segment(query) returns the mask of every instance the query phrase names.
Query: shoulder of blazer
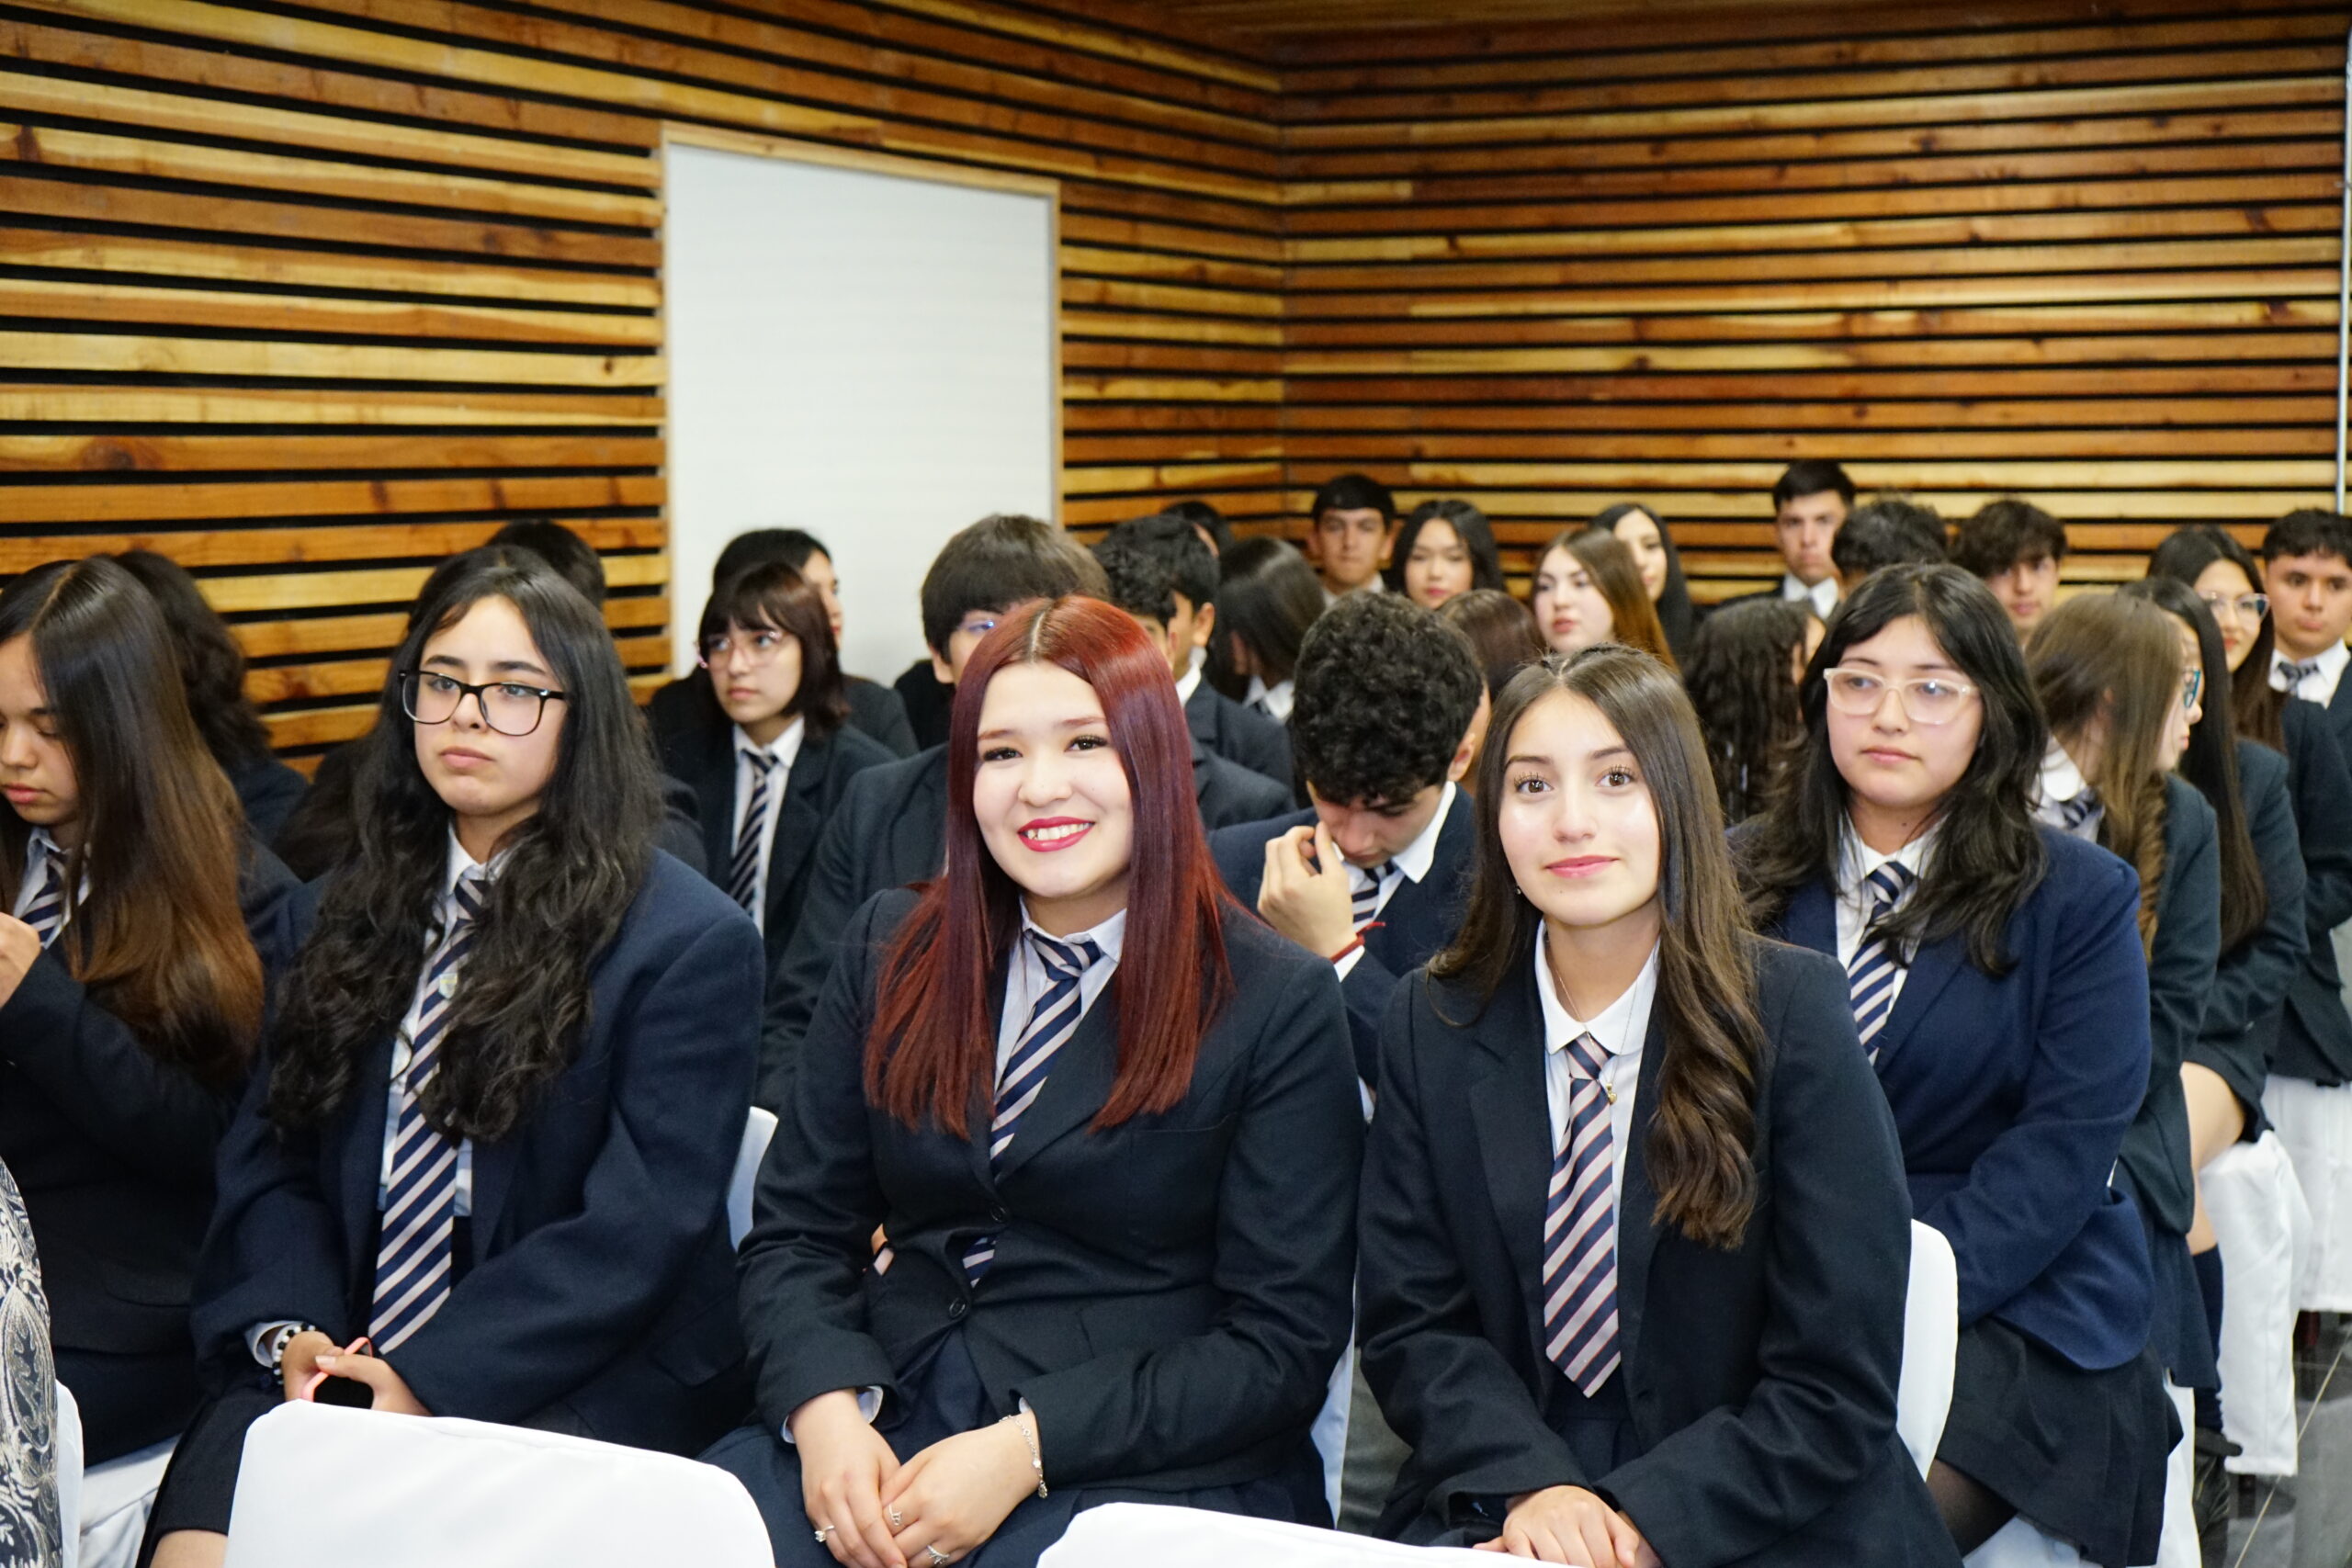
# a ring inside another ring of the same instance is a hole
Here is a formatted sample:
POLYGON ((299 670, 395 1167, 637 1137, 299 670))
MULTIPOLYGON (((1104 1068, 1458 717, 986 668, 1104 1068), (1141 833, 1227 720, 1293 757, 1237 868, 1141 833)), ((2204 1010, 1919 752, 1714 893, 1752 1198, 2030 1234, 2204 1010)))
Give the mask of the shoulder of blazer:
POLYGON ((827 772, 845 783, 854 776, 901 760, 879 741, 845 720, 820 740, 804 741, 804 755, 813 751, 822 758, 827 772))
POLYGON ((688 943, 715 926, 738 925, 757 943, 757 928, 738 904, 707 878, 665 851, 655 848, 608 954, 632 940, 688 943))
POLYGON ((2236 741, 2236 757, 2242 789, 2250 807, 2256 796, 2274 789, 2283 794, 2288 788, 2289 764, 2281 752, 2261 742, 2241 738, 2236 741))
MULTIPOLYGON (((864 967, 867 973, 860 977, 871 985, 875 954, 887 946, 921 900, 922 896, 907 887, 892 887, 877 892, 866 899, 850 919, 839 941, 844 962, 864 967)), ((861 998, 860 1005, 865 1005, 870 998, 861 998)))
POLYGON ((2217 818, 2211 805, 2197 787, 2176 773, 2165 776, 2166 801, 2166 848, 2168 859, 2195 846, 2201 840, 2214 840, 2217 835, 2217 818))
POLYGON ((2039 826, 2048 860, 2042 883, 2030 894, 2014 917, 2047 912, 2053 929, 2080 910, 2119 901, 2136 908, 2139 895, 2137 873, 2111 852, 2044 824, 2039 826))
POLYGON ((931 748, 906 758, 890 758, 861 770, 844 784, 842 810, 870 812, 877 828, 897 816, 910 800, 929 786, 932 771, 944 768, 944 748, 931 748))

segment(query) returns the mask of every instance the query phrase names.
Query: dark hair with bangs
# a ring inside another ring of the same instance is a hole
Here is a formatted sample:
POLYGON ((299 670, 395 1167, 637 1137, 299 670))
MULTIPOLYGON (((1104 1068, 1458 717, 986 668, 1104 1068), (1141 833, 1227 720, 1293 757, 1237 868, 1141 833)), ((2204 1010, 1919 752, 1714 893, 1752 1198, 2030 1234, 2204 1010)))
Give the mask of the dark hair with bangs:
POLYGON ((881 967, 876 1011, 865 1045, 866 1100, 911 1129, 927 1118, 959 1138, 967 1133, 969 1108, 994 1080, 996 1058, 989 976, 1019 935, 1021 892, 987 847, 974 812, 972 783, 979 768, 978 728, 989 685, 998 671, 1016 664, 1049 664, 1078 677, 1094 690, 1129 786, 1133 824, 1125 941, 1109 988, 1118 1007, 1117 1072, 1095 1129, 1172 1108, 1189 1089, 1201 1039, 1233 991, 1222 922, 1239 914, 1215 871, 1193 797, 1190 734, 1162 654, 1129 615, 1098 600, 1073 597, 1020 606, 976 648, 956 687, 947 757, 946 873, 929 883, 889 946, 881 967))
POLYGON ((1996 577, 2017 566, 2063 560, 2068 548, 2064 525, 2044 509, 2018 497, 2005 497, 1988 503, 1958 525, 1949 548, 1951 563, 1982 578, 1996 577))
MULTIPOLYGON (((698 626, 697 648, 706 648, 713 638, 736 631, 770 631, 792 637, 800 649, 801 667, 797 690, 782 713, 804 718, 808 738, 819 741, 833 734, 846 719, 848 709, 845 682, 823 600, 793 566, 772 560, 753 566, 723 582, 705 606, 698 626)), ((720 670, 707 671, 711 682, 722 678, 720 670)))
POLYGON ((1658 1194, 1656 1217, 1705 1246, 1737 1247, 1755 1206, 1754 1099, 1768 1041, 1756 1012, 1755 938, 1741 900, 1697 718, 1675 675, 1653 656, 1605 643, 1570 656, 1554 654, 1518 673, 1498 696, 1477 776, 1477 848, 1464 919, 1454 942, 1429 966, 1433 978, 1463 980, 1485 1005, 1532 966, 1544 916, 1519 891, 1498 830, 1514 729, 1534 706, 1560 692, 1591 702, 1630 749, 1653 805, 1659 830, 1659 971, 1657 993, 1666 1046, 1645 1156, 1658 1194))
POLYGON ((592 605, 601 607, 607 594, 607 578, 602 560, 594 549, 577 532, 549 519, 526 519, 504 525, 487 542, 488 547, 504 547, 526 551, 546 561, 592 605))
POLYGON ((1871 575, 1837 610, 1806 673, 1801 694, 1805 733, 1784 789, 1737 846, 1751 913, 1759 926, 1770 927, 1800 886, 1837 874, 1848 825, 1849 789, 1829 748, 1826 671, 1898 619, 1917 615, 1945 656, 1978 690, 1984 722, 1973 757, 1939 808, 1939 837, 1916 892, 1886 924, 1891 935, 1907 948, 1964 931, 1972 962, 1986 974, 2005 974, 2013 963, 2003 943, 2006 923, 2041 882, 2048 856, 2029 806, 2050 737, 2017 637, 1998 601, 1979 577, 1951 565, 1903 565, 1871 575))
POLYGON ((1294 676, 1306 634, 1326 609, 1320 581, 1300 550, 1284 540, 1262 536, 1239 540, 1221 558, 1221 578, 1216 599, 1217 617, 1211 642, 1208 678, 1229 697, 1242 699, 1252 673, 1271 687, 1294 676))
MULTIPOLYGON (((2276 639, 2272 615, 2266 613, 2239 668, 2229 676, 2236 733, 2284 753, 2283 710, 2287 697, 2269 684, 2276 639)), ((2161 542, 2148 560, 2148 576, 2168 578, 2194 591, 2197 581, 2217 561, 2225 561, 2241 570, 2250 592, 2264 593, 2264 575, 2252 552, 2226 530, 2212 525, 2193 525, 2179 529, 2161 542)))
POLYGON ((1490 524, 1483 511, 1466 500, 1448 498, 1425 501, 1414 508, 1403 522, 1388 564, 1381 573, 1390 592, 1405 592, 1405 568, 1419 532, 1430 523, 1442 523, 1452 528, 1470 560, 1472 570, 1471 591, 1505 589, 1505 580, 1490 524))
POLYGON ((537 1092, 564 1070, 589 1017, 591 969, 613 940, 648 871, 662 810, 657 773, 615 644, 594 609, 538 558, 499 550, 471 553, 437 571, 386 675, 374 728, 362 741, 355 789, 356 849, 322 893, 316 927, 287 980, 266 1111, 282 1129, 317 1127, 342 1111, 356 1089, 359 1066, 407 1011, 444 893, 452 812, 426 779, 415 756, 416 724, 402 710, 401 672, 416 667, 430 641, 487 598, 512 604, 564 694, 557 761, 536 813, 508 832, 498 850, 509 857, 490 886, 423 1112, 438 1132, 492 1141, 514 1132, 537 1092))
POLYGON ((949 640, 966 616, 977 611, 1002 613, 1023 602, 1078 594, 1106 598, 1109 590, 1101 564, 1074 538, 1056 525, 1021 514, 996 513, 966 527, 948 540, 928 569, 919 593, 925 644, 944 659, 949 640))

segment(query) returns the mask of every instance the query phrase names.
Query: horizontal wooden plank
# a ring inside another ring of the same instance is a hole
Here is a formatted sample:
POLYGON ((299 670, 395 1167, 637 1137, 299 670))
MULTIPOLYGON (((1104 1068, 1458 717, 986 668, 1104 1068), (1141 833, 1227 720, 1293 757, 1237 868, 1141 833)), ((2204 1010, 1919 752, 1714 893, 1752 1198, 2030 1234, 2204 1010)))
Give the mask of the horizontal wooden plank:
POLYGON ((1253 290, 1272 295, 1278 306, 1286 274, 1279 265, 1242 262, 1157 251, 1065 243, 1059 248, 1059 265, 1064 279, 1084 276, 1121 279, 1136 279, 1221 288, 1253 290))
POLYGON ((1060 298, 1065 308, 1089 306, 1241 317, 1260 321, 1278 321, 1283 313, 1282 294, 1273 291, 1191 288, 1156 283, 1140 283, 1065 275, 1060 283, 1060 298))
MULTIPOLYGON (((343 697, 371 696, 381 692, 391 667, 388 658, 368 658, 277 665, 250 670, 246 683, 247 694, 256 702, 315 701, 343 697)), ((638 668, 661 667, 668 659, 669 644, 666 637, 623 637, 616 639, 625 666, 638 668)))
POLYGON ((0 369, 447 382, 616 388, 658 387, 664 378, 664 362, 660 355, 568 353, 234 340, 148 335, 0 331, 0 369))
MULTIPOLYGON (((406 613, 393 611, 370 614, 232 622, 230 629, 249 659, 263 660, 388 649, 396 647, 406 630, 406 613)), ((667 624, 669 602, 665 595, 628 595, 609 596, 603 606, 606 624, 616 630, 661 629, 667 624)))
POLYGON ((659 424, 664 408, 659 396, 484 390, 427 391, 372 389, 343 394, 311 388, 126 388, 79 384, 0 383, 0 421, 254 425, 617 426, 659 424))
POLYGON ((1189 379, 1149 378, 1113 376, 1065 376, 1062 384, 1064 400, 1113 400, 1124 401, 1159 402, 1202 401, 1280 403, 1283 396, 1283 383, 1280 378, 1230 379, 1205 377, 1189 379))
POLYGON ((2007 367, 1984 370, 1810 372, 1785 370, 1747 375, 1631 374, 1580 378, 1298 378, 1281 387, 1287 406, 1329 402, 1455 403, 1464 404, 1588 402, 1599 406, 1678 401, 1842 400, 2151 396, 2214 397, 2241 393, 2269 397, 2336 389, 2334 364, 2304 364, 2110 367, 2007 367))
MULTIPOLYGON (((1284 367, 1279 333, 1261 346, 1242 346, 1212 338, 1194 344, 1076 335, 1090 323, 1073 324, 1066 315, 1061 354, 1064 370, 1075 373, 1115 372, 1202 374, 1223 377, 1281 376, 1284 367)), ((1116 318, 1108 320, 1104 331, 1148 332, 1150 323, 1138 326, 1116 318)))
MULTIPOLYGON (((198 581, 209 604, 223 615, 330 608, 345 605, 404 605, 412 602, 430 573, 430 567, 396 567, 362 570, 200 578, 198 581)), ((612 557, 605 561, 608 585, 616 587, 666 583, 669 560, 665 555, 612 557)))
POLYGON ((1619 347, 1481 348, 1294 352, 1284 358, 1287 377, 1354 376, 1608 375, 1622 372, 1830 370, 1851 367, 2034 366, 2335 359, 2337 341, 2333 332, 2274 332, 2222 335, 2105 335, 1723 344, 1699 347, 1652 343, 1619 347))
POLYGON ((1170 255, 1229 258, 1279 269, 1282 259, 1281 241, 1274 232, 1276 212, 1270 209, 1250 213, 1250 226, 1238 229, 1159 221, 1116 213, 1086 210, 1073 206, 1074 193, 1067 188, 1059 229, 1067 254, 1073 242, 1091 246, 1125 247, 1170 255))
POLYGON ((1281 485, 1284 476, 1281 463, 1174 462, 1144 467, 1103 467, 1069 469, 1064 473, 1064 495, 1072 497, 1150 491, 1184 491, 1247 487, 1254 490, 1281 485))
MULTIPOLYGON (((2238 459, 2223 461, 2020 461, 1987 460, 1908 462, 1896 466, 1849 461, 1846 468, 1860 489, 1925 491, 1972 489, 1999 491, 2308 490, 2332 484, 2332 462, 2238 459)), ((1534 487, 1577 489, 1751 491, 1760 497, 1780 476, 1782 463, 1622 461, 1593 463, 1414 463, 1399 477, 1409 488, 1446 487, 1515 491, 1534 487)))
POLYGON ((658 435, 451 435, 389 433, 359 435, 76 434, 0 434, 0 472, 158 473, 163 472, 303 472, 343 469, 381 470, 520 468, 659 469, 664 446, 658 435))
POLYGON ((1319 433, 1372 433, 1419 435, 1434 440, 1543 441, 1548 432, 1599 432, 1613 437, 1638 434, 1645 441, 1687 439, 1679 432, 1740 432, 1725 439, 1752 439, 1756 434, 1897 431, 1934 433, 1965 440, 1996 434, 2003 445, 2028 434, 2047 434, 2054 439, 2097 439, 2121 430, 2165 433, 2171 428, 2192 428, 2218 434, 2243 426, 2256 432, 2281 427, 2333 446, 2328 426, 2335 407, 2332 388, 2323 394, 2299 397, 2154 395, 2143 397, 1987 397, 1969 401, 1931 397, 1838 401, 1733 400, 1643 401, 1602 400, 1508 404, 1355 403, 1322 404, 1301 401, 1283 410, 1285 448, 1303 451, 1328 438, 1319 433))
MULTIPOLYGON (((1686 519, 1751 517, 1769 536, 1770 507, 1765 491, 1735 493, 1604 487, 1585 491, 1514 491, 1453 487, 1421 490, 1394 487, 1400 508, 1448 494, 1471 498, 1495 519, 1522 518, 1537 520, 1521 525, 1498 521, 1497 531, 1523 544, 1540 542, 1544 528, 1589 516, 1613 501, 1637 498, 1656 501, 1679 529, 1686 519)), ((2251 490, 2072 492, 2036 486, 2025 493, 2063 520, 2115 519, 2233 522, 2278 517, 2297 508, 2327 505, 2333 498, 2329 490, 2275 491, 2251 490)), ((2018 491, 2011 486, 1968 491, 1939 491, 1920 485, 1899 483, 1887 486, 1952 518, 1969 515, 1984 502, 2018 491)), ((1303 517, 1313 491, 1291 491, 1288 511, 1303 517)))
POLYGON ((235 479, 214 482, 0 486, 0 520, 17 524, 85 525, 283 517, 362 516, 414 513, 516 513, 537 514, 605 508, 652 509, 663 504, 664 486, 660 476, 589 476, 575 477, 300 479, 275 483, 235 479))
MULTIPOLYGON (((1647 461, 1767 460, 1775 466, 1818 455, 1822 438, 1814 431, 1789 430, 1691 434, 1636 426, 1577 435, 1435 434, 1422 429, 1385 435, 1365 433, 1334 435, 1286 432, 1280 454, 1291 462, 1352 466, 1495 461, 1619 460, 1635 445, 1647 461)), ((2188 430, 2164 426, 2087 430, 1942 427, 1903 432, 1843 429, 1836 440, 1843 461, 1938 458, 1973 453, 1990 458, 2084 461, 2115 458, 2231 459, 2265 457, 2332 457, 2333 444, 2324 426, 2188 430)), ((1095 461, 1114 461, 1118 451, 1095 438, 1085 447, 1095 461)), ((1220 450, 1200 454, 1203 457, 1248 455, 1220 450)))
POLYGON ((327 335, 484 340, 550 344, 657 348, 661 343, 660 320, 650 314, 533 310, 435 302, 404 302, 12 277, 0 274, 0 317, 67 321, 102 320, 116 327, 141 322, 164 329, 197 327, 327 335))
POLYGON ((1073 337, 1122 338, 1170 343, 1211 344, 1267 349, 1279 348, 1283 343, 1283 330, 1279 324, 1154 315, 1133 315, 1071 310, 1063 311, 1060 322, 1065 333, 1073 337))

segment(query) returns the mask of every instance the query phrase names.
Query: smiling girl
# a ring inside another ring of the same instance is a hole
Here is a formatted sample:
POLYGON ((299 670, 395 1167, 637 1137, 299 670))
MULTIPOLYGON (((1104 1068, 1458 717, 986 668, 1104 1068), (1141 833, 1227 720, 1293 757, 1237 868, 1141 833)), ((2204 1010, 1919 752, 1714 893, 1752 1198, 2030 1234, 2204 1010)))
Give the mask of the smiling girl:
POLYGON ((290 977, 270 1060, 222 1147, 220 1197, 193 1325, 211 1398, 180 1442, 150 1520, 150 1546, 162 1568, 221 1562, 244 1429, 320 1372, 337 1402, 557 1430, 647 1448, 695 1452, 734 1418, 745 1395, 723 1197, 748 1107, 763 968, 756 930, 721 893, 652 845, 660 808, 655 776, 616 649, 595 612, 545 565, 483 555, 441 573, 394 660, 358 772, 356 853, 325 887, 315 930, 290 977))
POLYGON ((1365 1378, 1412 1454, 1381 1522, 1381 1534, 1595 1568, 1954 1562, 1956 1556, 1894 1425, 1909 1239, 1894 1131, 1860 1048, 1836 964, 1753 936, 1743 913, 1697 722, 1671 673, 1647 655, 1605 648, 1522 671, 1501 693, 1479 776, 1477 868, 1463 932, 1389 1010, 1363 1190, 1362 1344, 1365 1378))
POLYGON ((1737 842, 1751 907, 1774 935, 1836 957, 1849 976, 1851 1010, 1898 1129, 1914 1217, 1943 1232, 1957 1256, 1960 1328, 1952 1404, 1928 1483, 1955 1541, 1966 1552, 2019 1517, 2109 1568, 2153 1561, 2174 1420, 2147 1344, 2153 1303, 2147 1242, 2135 1204, 2109 1180, 2150 1082, 2148 976, 2133 872, 2108 851, 2033 821, 2028 808, 2048 734, 2008 618, 1988 588, 1968 572, 1942 565, 1888 567, 1868 578, 1835 615, 1804 687, 1805 738, 1785 792, 1737 842))
POLYGON ((1348 1334, 1360 1114, 1343 1004, 1331 966, 1260 927, 1220 891, 1191 801, 1190 746, 1164 659, 1131 618, 1094 600, 1065 599, 1016 610, 978 647, 959 682, 950 747, 946 874, 922 890, 882 893, 854 921, 805 1043, 743 1251, 742 1307, 761 1416, 707 1456, 744 1480, 767 1519, 778 1564, 1028 1564, 1059 1536, 1075 1510, 1118 1499, 1188 1504, 1275 1518, 1329 1522, 1308 1429, 1348 1334), (877 1224, 893 1249, 887 1269, 871 1267, 877 1224))

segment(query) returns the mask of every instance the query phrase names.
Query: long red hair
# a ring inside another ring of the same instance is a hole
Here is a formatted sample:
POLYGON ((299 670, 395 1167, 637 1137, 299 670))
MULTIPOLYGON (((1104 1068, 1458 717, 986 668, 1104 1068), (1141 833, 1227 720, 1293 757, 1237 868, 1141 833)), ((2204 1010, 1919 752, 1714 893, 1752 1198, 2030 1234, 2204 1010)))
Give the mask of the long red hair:
POLYGON ((1118 1008, 1117 1069, 1111 1093, 1092 1123, 1097 1130, 1173 1107, 1189 1089, 1202 1035, 1233 991, 1222 931, 1227 897, 1211 862, 1193 793, 1189 730, 1165 659, 1129 615, 1094 598, 1067 597, 1017 607, 973 652, 956 686, 949 743, 945 874, 929 884, 892 943, 880 971, 879 1003, 865 1048, 867 1100, 912 1128, 928 1114, 954 1135, 966 1136, 974 1094, 985 1101, 993 1086, 997 1052, 989 1003, 993 973, 1020 931, 1020 890, 984 844, 972 806, 980 714, 990 679, 1009 664, 1050 663, 1089 683, 1098 698, 1130 789, 1133 827, 1125 934, 1108 995, 1118 1008))

